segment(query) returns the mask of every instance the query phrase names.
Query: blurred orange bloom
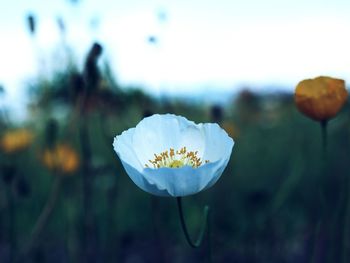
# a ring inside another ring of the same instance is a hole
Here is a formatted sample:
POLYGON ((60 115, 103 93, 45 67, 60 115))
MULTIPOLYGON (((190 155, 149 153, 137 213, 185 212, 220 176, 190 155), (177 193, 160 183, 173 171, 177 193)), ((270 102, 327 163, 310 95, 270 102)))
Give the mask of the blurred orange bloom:
POLYGON ((9 153, 13 153, 22 150, 26 148, 32 143, 34 136, 32 132, 24 128, 19 129, 5 132, 2 136, 0 140, 0 147, 4 152, 9 153))
POLYGON ((76 151, 70 146, 66 144, 60 144, 58 145, 52 149, 46 149, 44 152, 43 157, 43 161, 44 165, 50 169, 53 169, 59 171, 57 172, 66 173, 72 173, 76 171, 78 169, 79 165, 79 157, 76 151))
POLYGON ((317 121, 325 121, 335 116, 340 110, 345 103, 347 99, 348 93, 346 89, 344 80, 321 76, 314 79, 307 79, 300 82, 297 86, 295 92, 295 102, 300 112, 313 119, 317 121))

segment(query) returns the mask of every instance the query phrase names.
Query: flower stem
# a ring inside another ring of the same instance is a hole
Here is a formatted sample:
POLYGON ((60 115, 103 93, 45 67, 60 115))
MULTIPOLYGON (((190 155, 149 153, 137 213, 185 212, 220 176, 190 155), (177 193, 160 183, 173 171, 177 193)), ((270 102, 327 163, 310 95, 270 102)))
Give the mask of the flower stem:
POLYGON ((83 194, 82 192, 83 200, 83 209, 82 213, 83 217, 83 241, 82 245, 83 251, 83 262, 96 262, 96 255, 97 241, 96 222, 94 212, 92 208, 92 202, 94 198, 93 179, 92 154, 91 142, 88 128, 88 124, 86 121, 82 121, 80 128, 80 142, 82 150, 82 158, 83 160, 81 169, 83 194))
POLYGON ((322 140, 323 155, 324 161, 323 159, 324 163, 326 161, 327 149, 328 142, 327 137, 327 135, 328 131, 327 133, 328 121, 326 120, 322 120, 324 121, 321 121, 322 140))
POLYGON ((20 253, 16 261, 17 262, 23 259, 27 255, 29 254, 35 245, 35 243, 46 226, 49 221, 49 219, 55 207, 60 193, 62 182, 62 176, 56 176, 55 180, 54 180, 50 195, 41 213, 38 218, 32 231, 30 239, 27 244, 20 253))
MULTIPOLYGON (((318 182, 319 198, 319 217, 320 217, 315 225, 314 232, 314 245, 311 260, 312 263, 317 262, 320 255, 318 254, 322 253, 322 246, 324 246, 326 232, 325 231, 326 226, 325 217, 325 195, 323 186, 324 182, 323 180, 318 182)), ((327 134, 327 127, 328 121, 324 120, 320 122, 321 127, 322 141, 322 170, 321 174, 324 180, 325 179, 327 164, 327 149, 328 145, 327 134)))
POLYGON ((347 199, 346 202, 344 226, 343 235, 343 248, 342 259, 344 263, 348 262, 349 256, 350 238, 349 239, 350 223, 350 180, 348 177, 347 179, 346 198, 347 199))
POLYGON ((10 252, 10 256, 9 262, 13 263, 14 259, 15 249, 16 245, 15 230, 15 211, 14 198, 11 189, 7 189, 8 206, 9 210, 9 236, 10 252))
POLYGON ((200 230, 198 237, 195 241, 192 240, 189 234, 184 217, 183 209, 182 204, 182 199, 181 197, 177 197, 177 202, 180 219, 182 228, 185 236, 188 243, 192 248, 196 248, 200 247, 203 241, 205 232, 207 231, 208 243, 208 258, 210 263, 211 261, 211 244, 210 225, 210 210, 209 206, 206 205, 203 210, 204 218, 203 224, 200 230))

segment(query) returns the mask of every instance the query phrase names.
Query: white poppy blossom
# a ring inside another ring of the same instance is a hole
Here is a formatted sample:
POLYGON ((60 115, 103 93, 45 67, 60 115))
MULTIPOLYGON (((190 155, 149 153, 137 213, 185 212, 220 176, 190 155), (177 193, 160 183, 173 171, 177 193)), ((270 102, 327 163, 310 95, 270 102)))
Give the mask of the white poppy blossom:
POLYGON ((170 196, 175 197, 191 195, 197 193, 210 187, 218 180, 227 165, 230 158, 234 142, 218 124, 212 123, 204 123, 196 124, 183 117, 170 114, 160 115, 156 114, 145 118, 134 128, 130 128, 114 138, 113 146, 123 165, 128 175, 136 185, 145 191, 158 196, 170 196))

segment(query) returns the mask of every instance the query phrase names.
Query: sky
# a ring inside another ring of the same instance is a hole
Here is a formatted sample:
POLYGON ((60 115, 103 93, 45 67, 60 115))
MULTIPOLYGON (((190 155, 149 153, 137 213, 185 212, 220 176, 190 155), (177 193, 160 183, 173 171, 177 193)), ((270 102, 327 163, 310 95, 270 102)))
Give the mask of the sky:
POLYGON ((124 1, 97 0, 20 0, 12 1, 0 0, 0 84, 6 88, 7 96, 1 99, 14 106, 25 99, 23 95, 30 81, 40 76, 47 76, 64 67, 62 45, 63 40, 73 50, 78 66, 82 67, 85 55, 94 41, 102 43, 104 50, 102 61, 109 63, 120 84, 127 86, 141 86, 147 91, 157 95, 180 93, 190 93, 205 89, 237 90, 243 86, 258 90, 270 86, 277 86, 291 90, 302 79, 325 75, 341 78, 350 82, 350 1, 346 0, 247 0, 243 1, 229 0, 131 0, 124 1), (37 20, 37 31, 34 37, 29 34, 25 18, 29 13, 34 14, 37 20), (59 16, 64 22, 66 28, 64 40, 56 23, 59 16), (148 37, 153 37, 156 41, 150 42, 148 37))

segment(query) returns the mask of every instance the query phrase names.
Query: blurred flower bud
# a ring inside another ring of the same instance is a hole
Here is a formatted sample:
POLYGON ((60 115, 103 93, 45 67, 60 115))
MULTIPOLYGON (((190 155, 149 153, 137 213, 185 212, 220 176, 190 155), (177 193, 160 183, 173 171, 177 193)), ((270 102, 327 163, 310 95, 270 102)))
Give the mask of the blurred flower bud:
POLYGON ((156 36, 152 35, 151 35, 147 37, 147 41, 151 44, 157 44, 158 40, 158 38, 156 36))
POLYGON ((27 14, 27 23, 30 34, 34 36, 36 29, 36 20, 34 15, 33 14, 29 14, 28 16, 27 14))
POLYGON ((345 103, 347 99, 348 93, 346 89, 344 80, 321 76, 314 79, 307 79, 300 82, 297 86, 295 92, 295 101, 296 105, 300 112, 313 119, 317 121, 326 121, 335 116, 340 110, 345 103))
POLYGON ((43 157, 43 161, 44 165, 48 168, 59 172, 60 173, 67 174, 75 172, 78 168, 79 164, 79 157, 76 151, 70 146, 66 144, 59 144, 57 145, 51 149, 49 148, 44 151, 43 157))
POLYGON ((59 30, 62 35, 65 33, 66 29, 64 21, 62 17, 58 17, 57 19, 57 23, 59 30))
POLYGON ((0 148, 6 153, 13 153, 25 149, 32 143, 34 136, 32 132, 24 128, 16 130, 10 131, 5 132, 0 139, 0 148))
POLYGON ((90 51, 89 56, 92 58, 97 59, 102 53, 103 48, 102 47, 99 43, 95 42, 92 47, 90 51))
POLYGON ((223 117, 223 111, 222 107, 218 105, 214 105, 214 107, 213 105, 210 112, 211 118, 211 119, 213 122, 220 123, 222 121, 223 117))
POLYGON ((79 2, 79 0, 71 0, 69 1, 73 4, 78 4, 79 2))
POLYGON ((46 142, 49 148, 52 148, 55 144, 57 140, 58 130, 58 124, 56 120, 52 119, 51 119, 47 122, 46 129, 46 142))
POLYGON ((5 184, 9 185, 10 184, 11 184, 15 176, 16 172, 16 167, 14 165, 10 164, 3 164, 1 167, 2 178, 5 184))
POLYGON ((99 43, 94 43, 88 54, 85 64, 84 73, 84 77, 85 83, 87 90, 92 91, 97 89, 98 88, 98 84, 100 80, 100 74, 97 63, 98 63, 98 59, 102 53, 103 48, 102 47, 99 43))

